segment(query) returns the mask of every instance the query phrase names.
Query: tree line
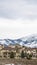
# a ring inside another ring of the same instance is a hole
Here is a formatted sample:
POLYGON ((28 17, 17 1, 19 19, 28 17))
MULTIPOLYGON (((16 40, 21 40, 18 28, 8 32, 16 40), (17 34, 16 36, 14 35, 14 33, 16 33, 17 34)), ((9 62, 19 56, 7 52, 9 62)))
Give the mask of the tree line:
MULTIPOLYGON (((24 53, 23 49, 20 55, 20 58, 24 58, 31 59, 32 58, 32 54, 27 54, 26 52, 24 53)), ((10 58, 15 58, 15 56, 14 52, 11 52, 10 54, 10 58)))

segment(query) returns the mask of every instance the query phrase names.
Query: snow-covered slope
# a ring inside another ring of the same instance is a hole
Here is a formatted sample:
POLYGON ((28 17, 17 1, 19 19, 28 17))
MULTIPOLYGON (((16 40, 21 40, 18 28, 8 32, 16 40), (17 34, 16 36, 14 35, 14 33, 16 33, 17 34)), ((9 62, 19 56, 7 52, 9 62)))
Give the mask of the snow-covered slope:
POLYGON ((14 39, 0 39, 0 44, 4 44, 8 45, 11 44, 15 45, 16 43, 22 45, 29 47, 33 47, 32 48, 36 47, 37 49, 37 36, 36 35, 32 35, 32 36, 25 37, 13 40, 14 39))

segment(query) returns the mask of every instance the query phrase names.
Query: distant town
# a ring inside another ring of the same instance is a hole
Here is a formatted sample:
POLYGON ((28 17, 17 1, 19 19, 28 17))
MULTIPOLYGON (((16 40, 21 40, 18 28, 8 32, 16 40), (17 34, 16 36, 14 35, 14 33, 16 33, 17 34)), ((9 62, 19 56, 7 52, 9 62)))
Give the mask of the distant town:
POLYGON ((0 60, 1 58, 3 59, 7 58, 5 59, 9 58, 13 58, 17 59, 21 58, 30 59, 37 59, 37 48, 31 48, 19 45, 19 44, 14 45, 10 44, 8 46, 4 46, 4 44, 0 44, 0 60))
POLYGON ((19 44, 18 43, 14 45, 10 43, 9 45, 0 44, 0 65, 37 65, 37 48, 32 48, 24 46, 23 46, 19 44))

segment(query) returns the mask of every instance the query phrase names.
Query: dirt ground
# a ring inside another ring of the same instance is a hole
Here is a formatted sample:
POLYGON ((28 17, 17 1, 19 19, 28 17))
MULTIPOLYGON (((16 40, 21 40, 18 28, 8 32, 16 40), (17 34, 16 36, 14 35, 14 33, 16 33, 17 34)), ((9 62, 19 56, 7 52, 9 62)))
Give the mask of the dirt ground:
POLYGON ((37 65, 37 59, 32 60, 22 59, 0 59, 0 65, 10 64, 14 63, 14 65, 21 65, 19 64, 24 65, 37 65))

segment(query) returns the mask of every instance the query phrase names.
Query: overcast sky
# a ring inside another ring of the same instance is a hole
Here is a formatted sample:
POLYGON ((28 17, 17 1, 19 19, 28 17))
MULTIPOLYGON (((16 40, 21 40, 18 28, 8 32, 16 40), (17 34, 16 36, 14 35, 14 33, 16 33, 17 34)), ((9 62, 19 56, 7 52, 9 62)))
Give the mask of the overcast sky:
POLYGON ((37 0, 0 0, 0 38, 12 38, 12 39, 28 36, 26 35, 37 34, 37 0))

